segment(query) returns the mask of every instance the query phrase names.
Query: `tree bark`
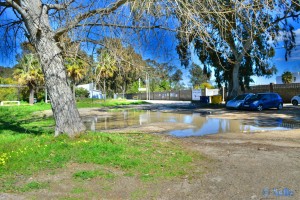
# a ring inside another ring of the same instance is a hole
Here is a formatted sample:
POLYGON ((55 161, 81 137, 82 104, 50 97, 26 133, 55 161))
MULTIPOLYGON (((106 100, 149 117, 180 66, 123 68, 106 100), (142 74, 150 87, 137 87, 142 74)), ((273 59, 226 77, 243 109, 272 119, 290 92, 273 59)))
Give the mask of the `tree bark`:
POLYGON ((104 99, 106 102, 106 80, 104 78, 104 90, 105 96, 104 94, 104 99))
POLYGON ((29 104, 33 105, 34 103, 34 92, 35 94, 34 87, 30 85, 29 86, 30 93, 29 96, 29 104))
POLYGON ((73 97, 75 100, 76 103, 76 89, 75 82, 72 87, 73 92, 72 90, 73 93, 73 97))
POLYGON ((232 87, 230 91, 229 98, 229 99, 233 98, 238 95, 239 91, 239 86, 240 88, 239 81, 239 70, 242 62, 245 55, 251 47, 252 40, 250 38, 244 42, 243 45, 243 49, 240 53, 234 45, 233 43, 230 43, 236 60, 235 59, 235 63, 232 74, 232 87))
POLYGON ((229 96, 230 100, 231 99, 238 95, 239 87, 239 75, 240 63, 238 60, 234 66, 232 74, 232 86, 229 96))
POLYGON ((40 0, 23 0, 21 5, 24 12, 20 13, 25 23, 26 27, 29 32, 31 42, 35 47, 38 53, 45 78, 45 83, 51 103, 52 109, 56 124, 55 132, 55 136, 64 133, 71 137, 75 137, 85 131, 86 129, 79 115, 71 89, 68 85, 66 71, 62 54, 54 38, 54 33, 49 22, 48 10, 43 6, 40 0))

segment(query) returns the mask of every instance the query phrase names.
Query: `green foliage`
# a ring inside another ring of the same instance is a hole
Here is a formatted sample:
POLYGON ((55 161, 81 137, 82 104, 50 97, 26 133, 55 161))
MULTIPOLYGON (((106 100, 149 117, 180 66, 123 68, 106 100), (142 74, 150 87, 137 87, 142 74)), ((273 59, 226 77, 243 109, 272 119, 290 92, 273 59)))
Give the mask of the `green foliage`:
POLYGON ((151 91, 155 92, 159 92, 170 91, 171 89, 171 85, 169 81, 167 80, 160 80, 157 82, 150 82, 150 85, 151 91))
POLYGON ((0 78, 11 78, 13 77, 12 73, 13 75, 13 68, 4 67, 0 66, 0 78))
POLYGON ((210 83, 206 82, 204 84, 203 82, 200 86, 200 89, 205 89, 205 88, 209 89, 213 89, 214 88, 210 83))
POLYGON ((126 92, 129 93, 138 93, 139 92, 138 87, 139 89, 139 81, 136 81, 134 82, 130 84, 129 84, 128 88, 126 92))
POLYGON ((190 75, 190 82, 191 82, 194 89, 199 89, 201 84, 207 82, 209 78, 208 78, 206 74, 205 75, 201 67, 198 65, 194 63, 193 63, 190 70, 189 69, 190 75))
MULTIPOLYGON (((58 168, 65 166, 68 162, 79 163, 89 163, 98 165, 107 168, 116 168, 134 176, 138 177, 142 180, 151 180, 165 178, 179 177, 193 173, 193 166, 190 162, 204 158, 201 155, 190 152, 179 146, 176 142, 162 139, 156 135, 132 133, 133 134, 90 133, 77 138, 71 139, 64 135, 54 138, 52 134, 48 134, 54 132, 54 120, 41 115, 37 115, 36 111, 50 109, 50 106, 45 104, 36 104, 32 106, 6 107, 0 108, 0 192, 15 191, 25 191, 47 187, 47 184, 33 180, 25 185, 16 184, 20 177, 28 178, 34 174, 41 173, 45 170, 54 172, 58 168)), ((118 176, 104 170, 96 170, 90 171, 79 171, 74 174, 74 178, 82 180, 91 179, 98 177, 106 179, 116 178, 118 176)))
POLYGON ((65 64, 68 77, 69 77, 74 85, 75 85, 80 81, 85 78, 86 74, 87 74, 88 70, 89 63, 88 62, 84 60, 79 58, 75 58, 67 57, 65 60, 65 64))
POLYGON ((14 77, 20 85, 24 85, 28 86, 28 88, 24 88, 22 91, 23 94, 29 92, 29 100, 30 104, 34 104, 34 94, 38 86, 43 86, 44 84, 44 77, 39 60, 36 54, 30 53, 28 54, 24 54, 18 61, 18 63, 13 73, 14 77))
POLYGON ((276 69, 271 60, 275 53, 276 38, 279 34, 283 34, 284 42, 284 46, 289 53, 295 45, 295 38, 294 29, 285 18, 288 12, 294 13, 293 5, 289 10, 272 1, 269 2, 271 6, 261 1, 256 1, 247 8, 234 1, 215 0, 213 4, 206 4, 199 1, 187 1, 183 5, 178 5, 178 9, 188 9, 187 4, 196 4, 199 2, 200 7, 210 10, 216 8, 216 10, 223 10, 222 14, 214 12, 204 14, 202 9, 194 9, 191 14, 179 18, 181 25, 177 34, 179 41, 177 49, 182 65, 189 66, 189 62, 195 54, 199 59, 201 63, 207 71, 214 70, 214 73, 218 87, 225 84, 229 91, 229 96, 235 95, 239 89, 244 91, 253 81, 251 77, 255 76, 264 76, 269 77, 276 73, 276 69), (229 14, 230 10, 235 10, 236 15, 229 14), (186 36, 186 32, 190 32, 190 37, 186 36), (270 36, 271 36, 274 42, 270 42, 270 36), (190 49, 196 49, 194 54, 190 49), (272 13, 269 9, 276 11, 272 13))
POLYGON ((75 97, 78 98, 88 98, 89 96, 89 91, 83 88, 76 88, 75 91, 75 97))
POLYGON ((293 79, 293 74, 291 72, 287 71, 283 73, 282 76, 282 82, 286 84, 292 83, 293 79))
POLYGON ((179 69, 177 69, 170 77, 171 86, 173 90, 178 90, 182 88, 184 86, 179 82, 184 79, 182 77, 183 74, 181 70, 179 69))
MULTIPOLYGON (((0 88, 0 101, 7 100, 18 100, 18 88, 0 88)), ((1 78, 0 76, 0 84, 16 84, 16 83, 13 79, 9 78, 1 78)))

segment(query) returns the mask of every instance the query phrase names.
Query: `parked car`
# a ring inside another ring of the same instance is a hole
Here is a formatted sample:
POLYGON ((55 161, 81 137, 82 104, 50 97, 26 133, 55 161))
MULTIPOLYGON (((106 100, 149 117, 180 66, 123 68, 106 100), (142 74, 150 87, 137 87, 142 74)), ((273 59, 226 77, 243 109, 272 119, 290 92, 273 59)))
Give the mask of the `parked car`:
POLYGON ((300 94, 298 95, 297 95, 293 97, 292 97, 291 101, 294 106, 297 106, 300 102, 300 94))
POLYGON ((252 96, 244 102, 243 107, 243 109, 254 110, 262 111, 264 109, 272 108, 276 108, 279 110, 283 108, 283 101, 279 94, 275 93, 259 93, 257 94, 252 96))
POLYGON ((239 95, 234 98, 235 99, 229 100, 226 104, 226 108, 229 109, 241 109, 245 100, 249 99, 249 98, 255 94, 252 93, 244 93, 246 94, 239 95))

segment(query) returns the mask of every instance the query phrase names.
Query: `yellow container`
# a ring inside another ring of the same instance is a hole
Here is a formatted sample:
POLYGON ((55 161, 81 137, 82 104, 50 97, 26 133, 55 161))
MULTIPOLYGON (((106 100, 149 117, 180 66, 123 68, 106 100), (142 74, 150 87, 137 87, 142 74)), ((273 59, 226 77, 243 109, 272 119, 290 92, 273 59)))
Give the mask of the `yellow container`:
POLYGON ((215 95, 217 96, 212 96, 211 99, 211 103, 214 104, 221 104, 222 102, 222 96, 220 95, 215 95))

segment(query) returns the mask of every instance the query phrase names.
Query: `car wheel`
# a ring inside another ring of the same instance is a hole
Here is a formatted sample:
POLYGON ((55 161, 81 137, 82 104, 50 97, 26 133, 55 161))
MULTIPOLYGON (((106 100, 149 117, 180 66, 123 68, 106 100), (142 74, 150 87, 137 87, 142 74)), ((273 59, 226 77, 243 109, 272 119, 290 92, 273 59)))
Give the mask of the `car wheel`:
POLYGON ((262 105, 258 105, 257 109, 258 111, 262 111, 263 110, 263 106, 262 105))
POLYGON ((277 108, 279 110, 283 109, 283 104, 281 103, 280 102, 277 108))
POLYGON ((293 100, 292 103, 295 107, 296 106, 298 105, 298 101, 297 100, 293 100))

